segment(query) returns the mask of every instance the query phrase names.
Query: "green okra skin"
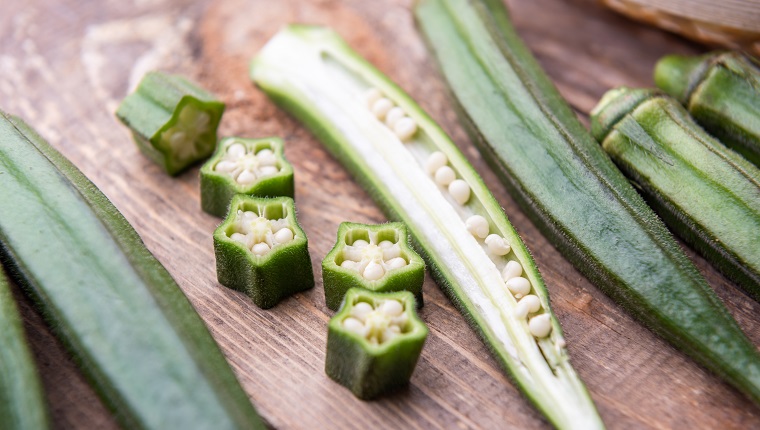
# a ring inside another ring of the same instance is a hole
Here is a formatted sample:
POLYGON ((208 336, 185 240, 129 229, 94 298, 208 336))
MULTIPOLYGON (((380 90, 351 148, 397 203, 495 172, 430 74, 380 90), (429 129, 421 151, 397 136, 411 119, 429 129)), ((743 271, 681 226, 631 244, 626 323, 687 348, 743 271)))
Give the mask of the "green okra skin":
POLYGON ((755 301, 760 299, 760 170, 752 164, 707 134, 674 99, 656 90, 621 88, 607 92, 592 113, 592 130, 604 149, 623 172, 636 183, 649 203, 672 230, 693 246, 730 279, 735 280, 755 301))
POLYGON ((20 315, 14 303, 9 283, 3 270, 0 265, 0 328, 0 381, 0 420, 4 429, 11 430, 42 430, 50 427, 48 414, 41 383, 35 367, 33 358, 25 339, 20 315))
POLYGON ((359 288, 352 288, 346 294, 340 310, 330 321, 328 325, 327 350, 325 368, 327 375, 337 382, 351 390, 354 395, 361 399, 369 400, 391 392, 407 385, 414 370, 429 331, 427 327, 415 312, 416 305, 414 297, 410 292, 378 293, 359 288), (388 301, 396 302, 401 315, 389 314, 383 306, 388 301), (393 325, 397 325, 400 330, 385 337, 386 330, 393 325), (356 306, 363 303, 364 309, 356 306))
POLYGON ((331 310, 337 310, 341 303, 346 292, 351 288, 357 286, 376 292, 408 291, 413 293, 418 304, 422 306, 423 301, 422 290, 425 266, 421 257, 409 246, 406 228, 403 223, 389 223, 376 225, 342 222, 338 230, 336 244, 322 261, 322 272, 326 303, 331 310))
POLYGON ((0 256, 13 278, 36 302, 44 316, 75 357, 85 375, 124 428, 158 429, 163 428, 223 428, 227 429, 262 428, 263 424, 205 325, 164 267, 153 257, 129 223, 97 188, 74 166, 18 118, 0 112, 0 206, 15 209, 0 212, 0 256))
POLYGON ((238 194, 233 198, 228 215, 215 231, 213 236, 218 280, 220 284, 247 294, 257 306, 263 309, 271 308, 290 295, 312 288, 314 284, 314 279, 306 234, 297 222, 295 204, 291 197, 259 198, 238 194), (282 241, 277 234, 281 229, 283 233, 291 232, 282 241))
POLYGON ((723 377, 756 401, 760 401, 760 356, 693 264, 689 261, 665 227, 581 124, 514 30, 502 1, 493 0, 423 0, 416 7, 417 22, 426 36, 461 110, 462 120, 485 158, 520 205, 548 239, 591 281, 648 327, 706 367, 723 377))
POLYGON ((700 56, 690 56, 670 55, 662 58, 655 67, 654 78, 657 86, 680 101, 697 121, 701 125, 724 144, 739 153, 760 168, 760 63, 755 59, 738 52, 716 52, 700 56))
POLYGON ((226 105, 185 77, 153 71, 146 74, 133 92, 124 99, 116 111, 117 118, 132 130, 133 137, 140 150, 172 176, 177 175, 195 163, 209 157, 214 150, 217 137, 217 129, 226 105))
POLYGON ((602 423, 586 389, 571 366, 558 320, 552 313, 547 290, 529 252, 494 197, 458 148, 436 123, 402 90, 350 48, 336 33, 328 28, 302 25, 290 25, 274 36, 251 63, 251 79, 275 102, 306 124, 331 152, 369 193, 390 219, 403 222, 436 281, 490 348, 498 362, 508 371, 528 398, 554 423, 561 427, 600 428, 602 423))
POLYGON ((222 218, 227 214, 230 203, 235 194, 243 194, 260 197, 294 196, 294 174, 292 165, 284 158, 282 140, 275 137, 256 139, 250 139, 235 137, 228 137, 220 141, 214 154, 202 167, 200 171, 201 207, 205 212, 222 218))

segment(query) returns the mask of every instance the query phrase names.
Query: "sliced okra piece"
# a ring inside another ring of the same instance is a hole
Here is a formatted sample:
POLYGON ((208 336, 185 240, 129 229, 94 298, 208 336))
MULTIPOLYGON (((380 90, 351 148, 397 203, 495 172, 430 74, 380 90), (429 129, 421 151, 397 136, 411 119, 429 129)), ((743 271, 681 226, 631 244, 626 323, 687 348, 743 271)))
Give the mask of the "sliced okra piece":
POLYGON ((326 304, 331 310, 337 310, 345 293, 352 287, 357 286, 376 292, 408 291, 414 294, 418 304, 422 306, 422 287, 424 279, 424 262, 408 244, 406 228, 403 223, 392 223, 372 225, 344 222, 339 226, 336 244, 323 260, 322 265, 326 304))
POLYGON ((145 155, 163 168, 168 174, 173 176, 178 174, 191 165, 206 158, 213 152, 217 138, 217 130, 225 105, 208 92, 181 76, 154 71, 145 75, 134 92, 127 96, 122 102, 116 112, 118 118, 131 129, 136 144, 145 155))
POLYGON ((293 294, 312 288, 314 284, 311 260, 308 251, 307 237, 297 221, 294 201, 291 197, 267 198, 259 198, 238 194, 232 200, 228 215, 214 233, 214 243, 218 281, 224 286, 246 293, 256 305, 264 309, 272 308, 283 299, 293 294))
POLYGON ((669 227, 691 245, 726 276, 736 282, 753 298, 760 301, 760 248, 757 242, 760 237, 760 194, 760 169, 716 140, 702 129, 676 100, 658 91, 621 87, 607 92, 592 113, 592 131, 606 152, 624 173, 630 178, 669 227))
POLYGON ((235 194, 244 194, 260 197, 294 196, 293 166, 284 158, 282 140, 276 137, 257 139, 250 139, 235 137, 228 137, 220 141, 214 154, 202 167, 200 172, 201 202, 202 209, 207 213, 221 217, 226 215, 230 202, 235 194))
POLYGON ((588 393, 570 364, 561 327, 551 310, 548 292, 532 257, 495 198, 463 154, 445 133, 407 94, 354 52, 335 32, 323 27, 290 25, 275 36, 252 61, 252 80, 276 102, 307 124, 338 160, 355 176, 391 219, 404 222, 439 284, 486 342, 499 362, 508 370, 528 397, 559 427, 600 428, 602 424, 588 393))
POLYGON ((351 288, 345 295, 341 309, 328 323, 327 351, 325 369, 328 376, 349 389, 360 399, 371 399, 392 391, 408 384, 428 334, 428 328, 415 312, 415 300, 412 293, 405 291, 390 293, 371 292, 361 288, 351 288))
POLYGON ((716 52, 694 57, 675 55, 670 55, 662 58, 656 65, 654 76, 657 86, 680 101, 700 124, 723 143, 739 153, 757 166, 760 166, 760 62, 753 58, 738 52, 716 52))

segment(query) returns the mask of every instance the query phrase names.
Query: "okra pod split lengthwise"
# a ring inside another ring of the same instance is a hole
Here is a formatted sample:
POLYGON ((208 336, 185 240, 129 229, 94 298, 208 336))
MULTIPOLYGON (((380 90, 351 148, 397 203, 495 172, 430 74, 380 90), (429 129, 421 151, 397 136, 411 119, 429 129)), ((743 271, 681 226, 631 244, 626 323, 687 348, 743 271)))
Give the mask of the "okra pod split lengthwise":
POLYGON ((497 202, 467 160, 441 128, 405 93, 354 52, 330 29, 307 26, 289 26, 274 37, 252 62, 252 80, 275 101, 305 123, 370 193, 390 218, 405 222, 440 285, 487 342, 499 362, 506 367, 524 392, 553 424, 562 428, 601 428, 602 424, 585 388, 570 365, 559 323, 551 312, 547 290, 529 253, 497 202))
POLYGON ((0 258, 16 281, 34 298, 47 321, 54 327, 59 338, 73 353, 83 372, 125 428, 156 429, 236 429, 263 428, 263 424, 203 322, 164 267, 153 257, 129 223, 97 188, 74 166, 19 119, 0 112, 0 208, 0 258))
POLYGON ((416 6, 417 19, 461 108, 462 119, 484 156, 528 215, 561 252, 595 284, 649 327, 696 360, 723 377, 756 401, 760 403, 760 356, 694 266, 683 253, 668 231, 580 123, 514 30, 501 0, 423 0, 416 6))

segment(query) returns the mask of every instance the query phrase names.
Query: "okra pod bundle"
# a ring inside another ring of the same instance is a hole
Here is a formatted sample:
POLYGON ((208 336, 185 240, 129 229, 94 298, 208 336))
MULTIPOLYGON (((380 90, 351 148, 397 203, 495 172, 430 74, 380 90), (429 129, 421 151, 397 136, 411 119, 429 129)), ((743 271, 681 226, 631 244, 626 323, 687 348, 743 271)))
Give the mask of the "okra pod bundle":
POLYGON ((706 133, 673 98, 654 90, 619 88, 606 93, 592 113, 592 129, 594 136, 622 171, 636 183, 650 204, 672 230, 693 246, 729 278, 735 281, 755 299, 760 300, 760 171, 751 163, 726 147, 706 133))
POLYGON ((467 160, 441 128, 404 92, 347 46, 337 34, 327 28, 291 25, 276 35, 252 61, 251 77, 273 100, 304 122, 367 190, 390 218, 404 222, 439 284, 480 334, 529 399, 558 427, 601 428, 602 424, 585 388, 570 365, 560 325, 551 311, 547 290, 531 256, 499 205, 467 160))
POLYGON ((45 403, 42 388, 32 355, 26 343, 21 318, 15 305, 8 281, 1 265, 0 267, 0 423, 3 429, 10 430, 43 430, 50 427, 45 403))
POLYGON ((516 33, 501 0, 423 0, 418 3, 416 11, 418 22, 440 64, 443 73, 460 107, 462 121, 468 128, 474 141, 516 200, 548 239, 592 282, 647 326, 706 367, 723 377, 754 400, 760 403, 760 356, 695 267, 688 259, 665 227, 581 124, 516 33))
POLYGON ((680 101, 700 124, 723 143, 742 155, 757 166, 760 166, 760 64, 756 59, 737 52, 719 52, 693 57, 674 55, 664 57, 657 63, 654 74, 656 85, 680 101))
POLYGON ((75 357, 82 371, 125 428, 158 429, 228 429, 263 428, 263 424, 203 322, 164 267, 153 257, 129 223, 98 189, 73 165, 19 119, 0 112, 0 208, 0 257, 14 279, 35 299, 43 315, 75 357))

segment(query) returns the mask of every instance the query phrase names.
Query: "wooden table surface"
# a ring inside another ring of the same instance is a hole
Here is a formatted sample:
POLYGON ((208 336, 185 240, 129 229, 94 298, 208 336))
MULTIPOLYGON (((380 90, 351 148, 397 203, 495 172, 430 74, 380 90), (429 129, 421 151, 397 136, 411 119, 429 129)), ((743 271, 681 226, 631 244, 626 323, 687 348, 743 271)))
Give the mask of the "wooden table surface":
MULTIPOLYGON (((267 422, 277 428, 545 428, 549 426, 510 382, 478 338, 429 277, 424 282, 425 305, 420 314, 430 327, 430 335, 408 389, 374 402, 361 402, 324 375, 326 324, 332 313, 325 306, 319 263, 331 247, 340 221, 379 223, 386 219, 368 196, 302 126, 276 108, 247 78, 248 61, 282 25, 292 22, 331 24, 353 47, 403 87, 448 131, 480 172, 533 253, 551 294, 551 301, 562 324, 574 366, 587 385, 604 421, 612 429, 645 428, 760 428, 760 408, 637 323, 575 270, 536 230, 484 164, 458 124, 434 62, 416 30, 410 12, 411 0, 207 1, 172 0, 96 1, 75 0, 4 2, 0 23, 0 107, 24 118, 100 187, 135 227, 153 253, 167 267, 210 328, 247 393, 267 422), (112 115, 118 103, 145 71, 153 69, 182 73, 200 82, 228 104, 220 134, 253 137, 277 135, 286 140, 286 155, 296 168, 296 195, 300 221, 308 235, 317 284, 313 290, 293 296, 269 311, 258 310, 245 296, 222 287, 216 281, 211 233, 220 220, 200 211, 198 168, 172 179, 139 153, 126 130, 112 115)), ((509 0, 517 28, 544 67, 587 125, 587 114, 605 90, 617 85, 650 86, 653 63, 665 53, 696 53, 707 49, 616 15, 591 0, 509 0)), ((71 429, 114 428, 116 424, 27 299, 16 289, 32 348, 40 370, 56 428, 71 429)), ((688 249, 688 253, 755 344, 760 344, 760 307, 688 249)))

